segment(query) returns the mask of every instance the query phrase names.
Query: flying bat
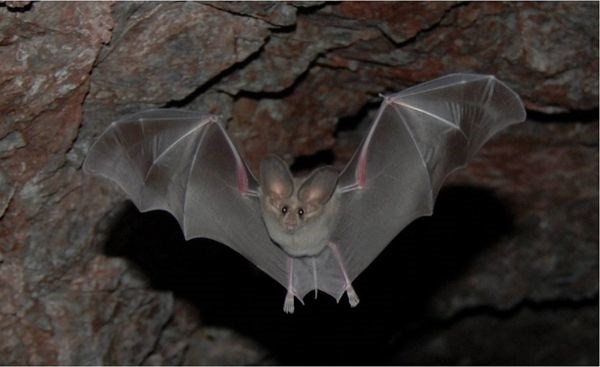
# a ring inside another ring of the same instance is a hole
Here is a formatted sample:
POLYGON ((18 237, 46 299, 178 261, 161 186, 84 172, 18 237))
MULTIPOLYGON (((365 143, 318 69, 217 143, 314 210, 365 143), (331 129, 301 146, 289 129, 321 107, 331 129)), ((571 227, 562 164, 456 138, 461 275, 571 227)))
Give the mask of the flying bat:
POLYGON ((455 170, 464 166, 493 135, 509 125, 524 121, 526 115, 522 102, 517 94, 493 76, 472 74, 451 74, 383 97, 383 101, 369 130, 345 168, 340 172, 331 167, 321 167, 304 177, 294 177, 283 159, 271 155, 261 161, 258 180, 228 135, 219 117, 192 111, 173 109, 155 109, 132 114, 113 122, 91 148, 84 163, 84 171, 115 181, 141 212, 160 209, 168 211, 179 221, 186 239, 201 237, 216 240, 238 252, 286 288, 284 311, 293 314, 295 297, 301 302, 308 292, 321 290, 339 300, 346 292, 351 307, 357 306, 359 299, 351 284, 402 229, 418 217, 432 214, 435 199, 446 177, 455 170))

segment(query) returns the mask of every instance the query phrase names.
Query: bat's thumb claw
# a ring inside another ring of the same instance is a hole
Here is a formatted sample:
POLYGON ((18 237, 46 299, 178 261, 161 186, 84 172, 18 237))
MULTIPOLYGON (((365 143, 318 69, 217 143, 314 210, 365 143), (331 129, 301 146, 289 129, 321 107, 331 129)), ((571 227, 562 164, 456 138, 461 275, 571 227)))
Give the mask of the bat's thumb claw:
POLYGON ((284 312, 290 314, 294 313, 294 297, 293 293, 289 292, 286 295, 283 308, 284 312))
POLYGON ((351 285, 346 289, 346 291, 351 308, 352 307, 356 307, 360 301, 359 298, 351 285))

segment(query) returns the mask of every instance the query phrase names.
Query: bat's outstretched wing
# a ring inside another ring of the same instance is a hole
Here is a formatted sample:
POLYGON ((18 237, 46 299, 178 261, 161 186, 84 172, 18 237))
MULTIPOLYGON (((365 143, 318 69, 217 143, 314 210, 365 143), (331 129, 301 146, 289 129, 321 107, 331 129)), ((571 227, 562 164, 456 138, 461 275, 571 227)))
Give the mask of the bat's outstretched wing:
MULTIPOLYGON (((334 247, 323 252, 316 260, 323 274, 319 274, 319 288, 339 299, 347 288, 351 292, 350 282, 356 278, 400 231, 417 217, 431 214, 436 196, 446 176, 456 169, 464 166, 486 141, 500 129, 525 120, 525 110, 518 95, 492 76, 468 74, 452 74, 405 90, 399 93, 386 96, 368 133, 339 178, 339 190, 342 196, 338 222, 331 239, 334 247), (346 272, 340 271, 340 261, 346 272)), ((305 262, 306 271, 310 270, 309 263, 305 262)))
POLYGON ((169 109, 156 109, 130 115, 112 123, 90 150, 84 164, 84 171, 108 178, 117 183, 134 203, 141 212, 159 209, 168 211, 177 219, 183 230, 186 239, 197 237, 209 238, 227 245, 244 256, 284 286, 288 280, 287 256, 281 249, 272 243, 262 220, 258 196, 258 183, 216 117, 195 112, 169 109))

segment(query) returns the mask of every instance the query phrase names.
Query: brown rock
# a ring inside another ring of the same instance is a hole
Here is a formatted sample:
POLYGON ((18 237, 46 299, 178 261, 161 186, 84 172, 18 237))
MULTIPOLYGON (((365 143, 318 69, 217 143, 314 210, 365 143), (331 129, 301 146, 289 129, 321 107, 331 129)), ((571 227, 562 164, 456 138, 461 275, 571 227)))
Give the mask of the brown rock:
MULTIPOLYGON (((413 39, 401 48, 389 42, 370 42, 329 54, 322 60, 329 65, 349 64, 351 59, 356 61, 354 67, 361 71, 364 80, 375 78, 380 85, 387 86, 390 78, 403 84, 405 80, 418 82, 451 72, 468 71, 494 74, 517 89, 525 99, 529 108, 550 113, 565 111, 571 109, 591 109, 597 106, 598 85, 597 81, 598 67, 597 37, 598 19, 586 15, 597 11, 597 4, 548 3, 538 4, 473 3, 465 5, 454 6, 442 12, 434 27, 427 28, 428 21, 421 19, 426 32, 416 33, 413 39), (382 67, 381 63, 390 67, 382 67)), ((359 7, 359 2, 349 8, 359 7)), ((426 6, 411 4, 416 7, 426 6)))
POLYGON ((97 103, 109 106, 116 104, 161 105, 169 101, 182 99, 195 90, 235 64, 241 62, 261 48, 269 34, 267 23, 253 18, 234 15, 200 3, 147 3, 134 10, 120 32, 120 36, 111 43, 110 50, 94 71, 94 76, 88 103, 97 103))
POLYGON ((65 156, 77 135, 81 117, 81 105, 89 87, 89 75, 102 44, 110 40, 112 23, 109 3, 51 4, 39 3, 22 12, 9 12, 1 8, 0 26, 5 36, 0 44, 2 89, 3 98, 0 107, 4 120, 0 133, 2 137, 2 219, 0 226, 3 260, 0 266, 2 309, 0 316, 3 332, 0 344, 3 364, 103 364, 104 356, 113 355, 115 363, 140 364, 145 349, 154 344, 146 340, 145 331, 154 339, 170 315, 170 296, 147 291, 118 290, 115 284, 124 284, 125 263, 121 261, 121 270, 116 272, 103 261, 95 260, 86 268, 87 261, 94 258, 91 230, 99 212, 94 209, 100 202, 92 203, 86 195, 94 191, 82 191, 81 173, 68 163, 65 156), (149 308, 153 322, 143 322, 149 316, 144 309, 149 308), (129 320, 126 328, 119 328, 120 320, 129 320), (140 353, 133 350, 139 345, 140 353))
POLYGON ((333 6, 326 8, 334 15, 357 20, 362 24, 378 28, 395 43, 399 44, 415 37, 418 33, 430 28, 441 20, 445 12, 449 10, 453 5, 451 2, 427 2, 423 3, 413 2, 374 2, 368 5, 360 2, 344 2, 337 6, 333 6))
POLYGON ((465 184, 491 188, 504 201, 514 215, 513 234, 479 253, 464 274, 443 288, 441 294, 435 301, 437 310, 446 316, 466 308, 488 305, 505 310, 526 299, 541 302, 559 299, 584 300, 598 295, 598 161, 598 125, 594 123, 565 125, 558 123, 541 125, 529 122, 523 126, 513 127, 485 147, 477 159, 466 169, 451 177, 449 185, 465 184), (597 137, 591 142, 585 142, 590 137, 597 137))
POLYGON ((269 365, 274 363, 268 359, 268 352, 251 340, 235 332, 228 329, 213 327, 206 327, 193 334, 190 344, 190 348, 187 353, 184 365, 269 365))
POLYGON ((312 154, 319 151, 331 149, 335 141, 333 134, 337 116, 349 115, 357 112, 369 98, 360 91, 352 90, 342 83, 333 82, 339 76, 330 70, 314 67, 292 94, 278 98, 268 98, 256 99, 248 97, 242 97, 236 100, 233 112, 233 120, 230 126, 234 138, 242 148, 253 169, 257 172, 258 164, 263 157, 270 153, 280 154, 291 163, 295 157, 312 154))
POLYGON ((152 354, 148 356, 144 362, 144 365, 182 365, 190 347, 194 340, 194 334, 201 325, 197 309, 191 304, 180 299, 175 299, 172 317, 164 327, 160 334, 160 338, 152 354))
POLYGON ((598 335, 584 325, 598 324, 598 315, 596 307, 589 305, 575 311, 567 306, 536 305, 531 307, 521 307, 509 314, 502 313, 496 314, 483 312, 459 320, 450 328, 446 328, 440 333, 423 335, 409 341, 407 346, 401 348, 394 358, 394 363, 401 365, 423 364, 434 365, 488 365, 492 364, 507 365, 542 365, 546 364, 561 365, 595 365, 598 358, 589 354, 590 348, 598 348, 598 335), (522 353, 522 345, 527 345, 529 353, 522 353), (554 344, 557 339, 564 340, 560 345, 554 344), (476 349, 479 353, 468 353, 476 349))
POLYGON ((284 2, 263 2, 259 1, 251 3, 243 2, 232 2, 218 1, 205 3, 214 7, 234 14, 247 16, 252 18, 256 18, 265 21, 274 26, 291 26, 295 24, 297 11, 296 7, 284 2))
POLYGON ((365 41, 376 37, 377 33, 370 29, 352 29, 331 25, 324 24, 317 19, 301 18, 297 23, 293 33, 273 33, 260 55, 243 68, 225 77, 217 87, 231 94, 237 94, 240 90, 253 93, 264 92, 273 93, 282 91, 292 86, 307 70, 312 62, 320 55, 332 49, 345 48, 359 41, 365 41))

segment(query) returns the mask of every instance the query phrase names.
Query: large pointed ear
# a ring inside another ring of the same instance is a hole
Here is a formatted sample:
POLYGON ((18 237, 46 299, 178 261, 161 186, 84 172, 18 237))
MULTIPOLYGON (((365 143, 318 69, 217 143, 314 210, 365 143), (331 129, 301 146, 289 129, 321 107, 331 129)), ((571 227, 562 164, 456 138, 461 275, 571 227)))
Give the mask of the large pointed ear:
POLYGON ((286 163, 281 158, 271 155, 262 160, 260 167, 260 181, 261 187, 266 194, 276 199, 280 200, 291 196, 293 192, 293 178, 286 163))
POLYGON ((303 183, 298 192, 298 197, 301 201, 310 205, 319 206, 325 204, 330 198, 337 186, 338 174, 337 170, 331 167, 323 167, 314 171, 303 183))

